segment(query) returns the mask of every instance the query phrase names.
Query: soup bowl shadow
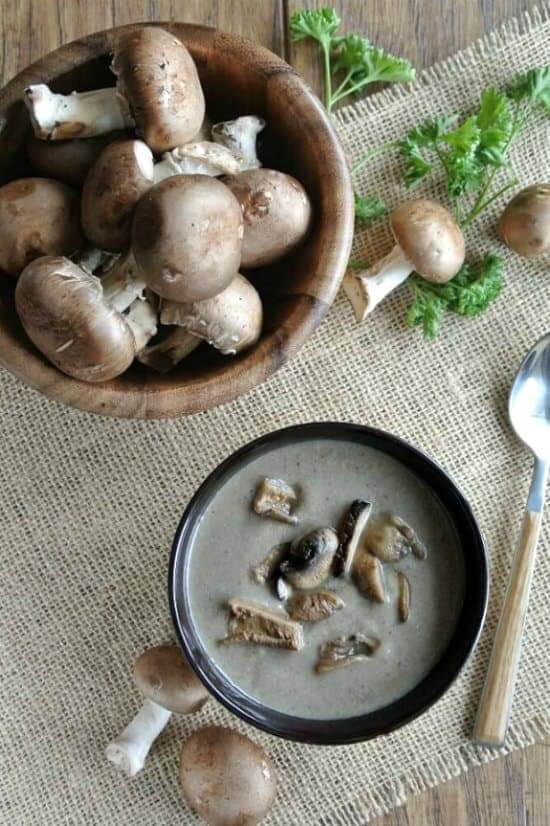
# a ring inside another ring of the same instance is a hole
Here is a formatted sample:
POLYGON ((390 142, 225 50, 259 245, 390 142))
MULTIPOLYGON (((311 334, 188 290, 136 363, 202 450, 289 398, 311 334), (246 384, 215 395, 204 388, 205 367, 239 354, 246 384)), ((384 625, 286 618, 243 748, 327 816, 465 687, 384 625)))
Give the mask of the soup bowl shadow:
POLYGON ((466 664, 478 640, 486 616, 489 582, 487 552, 479 526, 467 501, 447 472, 425 453, 392 434, 362 425, 333 422, 324 422, 293 426, 267 434, 240 448, 217 467, 200 486, 186 508, 175 535, 169 565, 169 603, 176 634, 187 659, 210 693, 230 711, 252 726, 283 738, 318 745, 344 745, 363 741, 389 733, 424 713, 449 689, 466 664), (206 508, 229 473, 243 462, 259 457, 264 453, 305 439, 339 439, 373 447, 396 459, 420 478, 436 495, 451 521, 456 533, 464 565, 464 597, 452 637, 437 663, 413 689, 397 700, 379 709, 355 717, 332 719, 310 719, 283 713, 268 707, 245 693, 220 670, 203 646, 193 621, 188 594, 190 553, 194 532, 206 508))

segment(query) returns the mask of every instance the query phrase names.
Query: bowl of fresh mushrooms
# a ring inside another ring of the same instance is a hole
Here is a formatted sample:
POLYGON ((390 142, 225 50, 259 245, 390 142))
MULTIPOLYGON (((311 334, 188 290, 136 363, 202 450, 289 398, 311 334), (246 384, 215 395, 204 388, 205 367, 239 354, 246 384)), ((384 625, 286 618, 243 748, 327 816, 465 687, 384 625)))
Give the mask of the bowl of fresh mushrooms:
POLYGON ((349 253, 353 229, 353 198, 344 155, 324 109, 298 74, 280 58, 251 42, 202 26, 170 23, 124 26, 91 35, 57 49, 19 74, 0 93, 0 363, 29 385, 66 404, 106 415, 134 418, 169 417, 198 412, 232 400, 267 378, 295 353, 322 320, 340 285, 349 253))

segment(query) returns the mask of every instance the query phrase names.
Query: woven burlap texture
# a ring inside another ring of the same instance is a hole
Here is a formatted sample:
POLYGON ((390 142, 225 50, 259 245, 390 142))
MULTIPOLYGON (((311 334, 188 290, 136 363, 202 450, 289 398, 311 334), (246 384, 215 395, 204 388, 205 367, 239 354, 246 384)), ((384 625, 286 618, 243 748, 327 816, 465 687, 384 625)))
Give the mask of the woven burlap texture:
MULTIPOLYGON (((269 381, 230 405, 192 418, 156 423, 110 420, 67 409, 36 394, 4 371, 0 378, 0 429, 2 436, 0 535, 0 822, 12 826, 191 824, 198 821, 184 804, 178 786, 178 753, 184 738, 198 726, 216 722, 247 729, 214 701, 194 717, 173 719, 153 749, 143 772, 130 782, 104 760, 104 747, 138 709, 140 698, 129 676, 137 652, 172 635, 166 592, 167 564, 172 536, 185 504, 202 479, 232 450, 266 431, 306 420, 350 420, 391 430, 430 453, 453 475, 470 500, 487 540, 492 568, 492 591, 487 621, 479 646, 459 680, 426 715, 395 733, 363 745, 326 749, 289 743, 247 730, 270 753, 280 773, 278 799, 268 823, 280 826, 357 826, 403 802, 409 796, 491 758, 494 754, 468 743, 528 486, 531 458, 511 434, 506 417, 507 392, 522 355, 549 326, 550 294, 548 264, 506 255, 506 289, 497 304, 476 321, 448 317, 440 340, 430 344, 404 326, 407 287, 386 302, 360 327, 341 296, 322 326, 294 360, 269 381)), ((486 85, 505 83, 518 71, 550 62, 550 8, 546 7, 424 74, 410 91, 386 92, 344 111, 335 121, 351 159, 427 117, 471 108, 486 85)), ((508 746, 518 749, 549 732, 550 555, 548 517, 543 526, 508 746)), ((550 180, 550 126, 540 117, 513 154, 521 184, 550 180)), ((394 160, 389 158, 370 167, 362 182, 364 192, 378 192, 391 205, 404 198, 394 160)), ((391 240, 384 220, 357 238, 354 255, 372 259, 388 250, 391 240)), ((470 256, 499 247, 493 225, 501 203, 467 236, 470 256)))

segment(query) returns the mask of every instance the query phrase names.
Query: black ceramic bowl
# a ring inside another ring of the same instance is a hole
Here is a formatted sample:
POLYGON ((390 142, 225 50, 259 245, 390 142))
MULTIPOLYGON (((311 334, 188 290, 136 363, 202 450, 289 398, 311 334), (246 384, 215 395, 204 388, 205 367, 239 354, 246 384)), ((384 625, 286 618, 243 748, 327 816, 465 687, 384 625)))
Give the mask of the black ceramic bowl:
POLYGON ((331 422, 300 425, 273 432, 242 447, 218 466, 202 484, 187 507, 176 532, 170 561, 169 578, 169 601, 176 633, 190 663, 211 694, 235 714, 252 725, 284 738, 316 744, 346 744, 366 740, 394 730, 426 711, 453 683, 468 659, 479 637, 486 611, 488 592, 488 562, 482 535, 468 503, 446 472, 427 455, 395 436, 366 426, 331 422), (437 664, 414 689, 390 705, 358 717, 330 720, 306 719, 281 713, 263 705, 243 692, 229 680, 206 653, 194 626, 187 597, 190 549, 195 528, 213 495, 240 464, 278 447, 305 440, 318 438, 340 439, 370 446, 392 456, 423 480, 435 493, 453 523, 463 555, 465 574, 464 600, 453 636, 437 664))

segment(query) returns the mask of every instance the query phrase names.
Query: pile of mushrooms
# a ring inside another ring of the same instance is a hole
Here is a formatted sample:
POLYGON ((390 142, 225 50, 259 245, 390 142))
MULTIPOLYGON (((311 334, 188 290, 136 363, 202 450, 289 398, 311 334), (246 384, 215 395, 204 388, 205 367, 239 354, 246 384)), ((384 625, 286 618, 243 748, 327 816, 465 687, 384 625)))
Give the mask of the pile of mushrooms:
POLYGON ((156 26, 143 26, 122 35, 114 47, 111 66, 117 85, 103 89, 61 95, 40 84, 27 87, 24 99, 34 131, 26 148, 35 176, 11 182, 0 188, 0 274, 16 279, 15 304, 24 329, 37 348, 62 372, 86 382, 101 382, 122 374, 135 359, 162 373, 172 369, 204 342, 230 356, 253 346, 261 335, 263 314, 261 297, 249 278, 239 270, 273 264, 303 241, 311 222, 311 203, 302 185, 287 173, 261 167, 256 148, 257 137, 267 124, 255 114, 211 125, 197 69, 189 51, 174 35, 156 26))
MULTIPOLYGON (((258 824, 272 808, 277 790, 277 773, 271 761, 262 748, 247 737, 228 728, 217 726, 206 726, 197 729, 182 746, 180 760, 180 780, 184 797, 188 804, 209 826, 238 826, 258 824)), ((208 693, 196 676, 179 648, 172 644, 161 644, 147 650, 137 658, 134 667, 134 682, 145 698, 142 708, 120 735, 107 745, 105 752, 107 759, 117 768, 132 777, 142 769, 152 744, 166 726, 173 713, 191 714, 199 711, 208 700, 208 693)))

